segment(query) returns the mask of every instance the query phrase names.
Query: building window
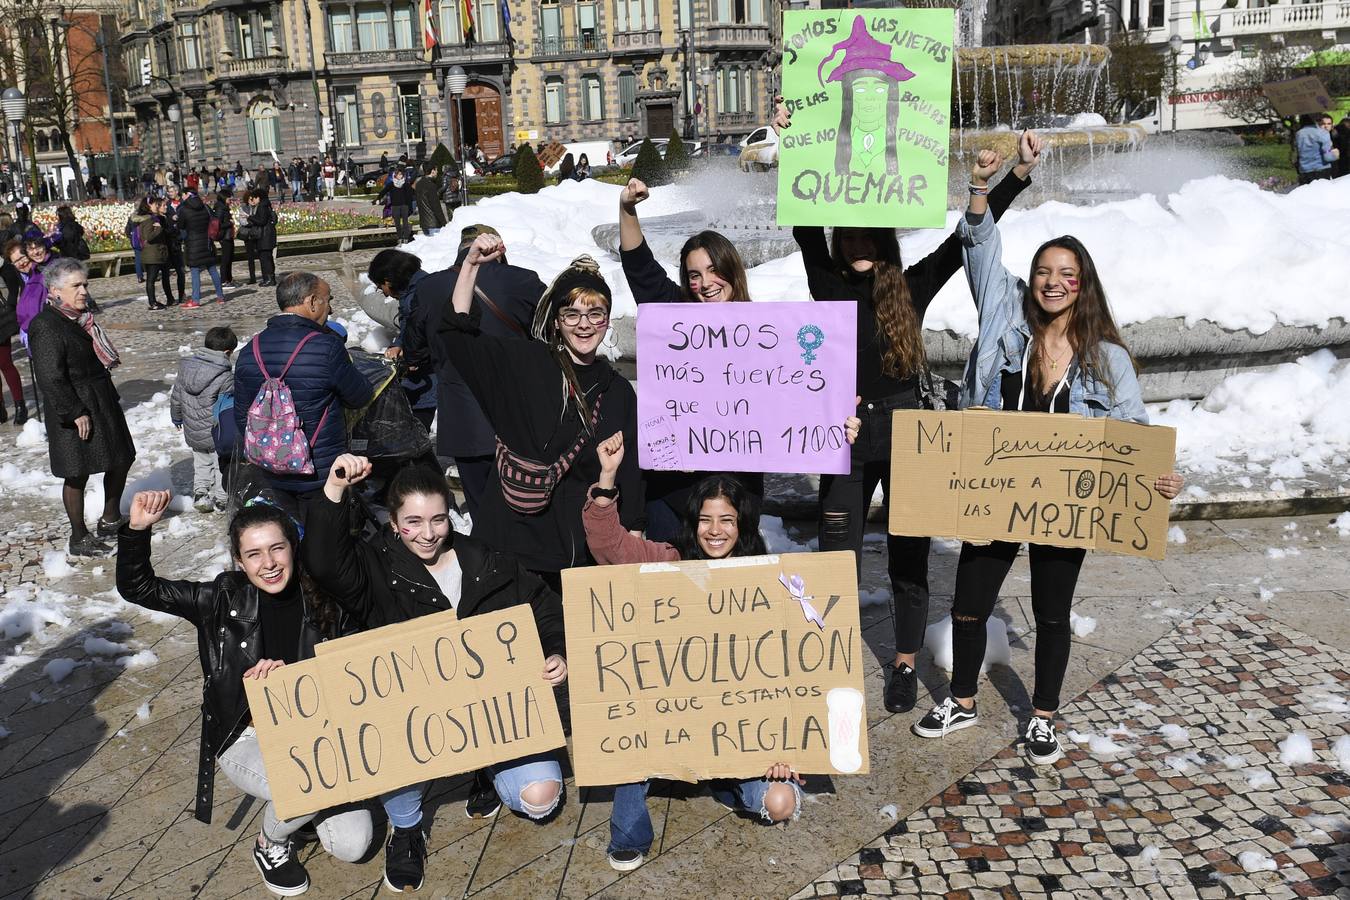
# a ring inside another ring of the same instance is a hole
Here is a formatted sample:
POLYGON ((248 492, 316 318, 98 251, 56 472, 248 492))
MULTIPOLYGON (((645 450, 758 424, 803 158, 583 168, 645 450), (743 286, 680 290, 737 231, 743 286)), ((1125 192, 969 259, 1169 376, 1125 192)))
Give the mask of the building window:
POLYGON ((637 117, 636 104, 636 76, 631 72, 622 72, 617 77, 621 119, 633 119, 637 117))
POLYGON ((193 19, 179 23, 179 31, 183 70, 190 70, 202 68, 202 62, 200 46, 200 38, 197 33, 197 23, 193 19))
POLYGON ((261 99, 253 101, 248 110, 248 132, 250 148, 254 153, 264 153, 281 150, 279 114, 274 104, 270 100, 261 99))
POLYGON ((594 74, 582 75, 582 117, 584 121, 595 121, 603 118, 604 113, 602 87, 600 77, 594 74))
POLYGON ((544 53, 557 53, 561 48, 562 37, 561 10, 557 0, 543 0, 540 8, 542 47, 544 53))
POLYGON ((330 36, 330 43, 333 51, 341 53, 353 52, 355 48, 352 17, 349 9, 338 9, 330 7, 328 11, 330 36))
POLYGON ((402 120, 404 141, 420 141, 423 136, 423 127, 421 98, 417 84, 405 84, 399 86, 400 113, 402 120))
POLYGON ((596 5, 592 2, 577 2, 576 7, 576 16, 578 37, 582 48, 589 50, 597 49, 600 45, 596 5))
POLYGON ((691 27, 693 21, 692 6, 692 0, 679 0, 679 27, 682 29, 687 29, 691 27))
POLYGON ((545 118, 546 124, 559 124, 563 121, 564 91, 563 79, 558 76, 551 76, 545 79, 545 118))
POLYGON ((411 49, 413 45, 412 7, 408 6, 394 8, 394 18, 395 48, 400 49, 411 49))
POLYGON ((389 21, 385 7, 381 5, 365 5, 357 7, 357 34, 359 50, 363 51, 390 50, 390 40, 389 21))
POLYGON ((653 30, 659 28, 656 0, 615 0, 615 30, 619 32, 630 31, 653 30))
POLYGON ((761 25, 766 23, 765 0, 714 0, 714 22, 718 24, 742 24, 761 25))
POLYGON ((751 69, 747 67, 741 70, 741 104, 740 111, 746 113, 754 113, 754 88, 753 73, 751 69))
POLYGON ((475 22, 475 36, 480 43, 493 43, 501 41, 503 37, 501 32, 502 12, 498 5, 497 0, 474 0, 475 22))
POLYGON ((241 54, 242 58, 261 58, 271 54, 271 48, 278 46, 276 40, 270 15, 255 13, 242 13, 237 21, 241 54))
POLYGON ((336 112, 338 129, 340 133, 342 142, 345 147, 359 146, 361 142, 360 116, 356 88, 343 88, 338 91, 338 98, 346 101, 346 112, 336 112))

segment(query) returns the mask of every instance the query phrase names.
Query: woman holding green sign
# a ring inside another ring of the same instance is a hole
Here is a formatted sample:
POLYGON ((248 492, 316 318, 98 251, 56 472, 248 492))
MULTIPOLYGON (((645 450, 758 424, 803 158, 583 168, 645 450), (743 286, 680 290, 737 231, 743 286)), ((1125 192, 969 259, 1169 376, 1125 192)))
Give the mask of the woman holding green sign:
POLYGON ((279 821, 276 814, 245 692, 244 679, 264 679, 274 669, 313 657, 315 644, 343 632, 341 611, 322 597, 299 566, 300 541, 293 520, 279 509, 263 503, 242 508, 232 519, 229 530, 231 554, 238 570, 221 574, 208 583, 157 578, 151 563, 151 528, 169 510, 170 491, 142 491, 133 496, 128 523, 119 531, 116 578, 118 592, 130 603, 186 619, 196 627, 203 680, 202 731, 195 816, 205 824, 211 821, 215 763, 238 790, 264 801, 260 836, 253 848, 253 859, 269 891, 280 896, 296 896, 308 890, 310 878, 293 850, 295 834, 312 820, 321 846, 338 859, 354 863, 364 856, 374 835, 370 810, 362 806, 346 807, 279 821))
MULTIPOLYGON (((963 378, 961 406, 1113 418, 1148 424, 1135 364, 1118 331, 1091 255, 1078 239, 1066 235, 1046 242, 1034 254, 1028 279, 1023 281, 1003 266, 1000 233, 988 211, 988 181, 1004 162, 995 152, 982 150, 972 170, 969 213, 958 223, 957 233, 964 247, 965 266, 979 314, 979 333, 963 378)), ((958 563, 953 604, 953 664, 950 695, 912 727, 915 735, 935 739, 978 722, 975 695, 986 646, 986 627, 1003 582, 1020 548, 1019 543, 996 541, 987 545, 963 543, 958 563)), ((1085 549, 1028 544, 1033 614, 1036 622, 1035 679, 1032 716, 1024 732, 1027 755, 1033 765, 1049 765, 1064 755, 1053 724, 1071 648, 1071 604, 1085 549)), ((1173 473, 1156 477, 1152 488, 1168 501, 1178 496, 1183 477, 1173 473)))
MULTIPOLYGON (((552 687, 567 679, 561 600, 539 578, 523 569, 513 556, 497 553, 470 537, 455 534, 450 523, 450 488, 440 471, 413 464, 399 471, 388 486, 389 528, 361 541, 351 535, 346 489, 364 480, 373 470, 369 459, 344 453, 334 462, 321 496, 314 500, 306 521, 304 558, 317 583, 368 630, 451 609, 462 619, 527 603, 532 609, 546 661, 540 677, 552 687)), ((495 815, 502 803, 536 821, 551 815, 563 798, 560 762, 549 753, 488 767, 491 784, 478 783, 466 809, 471 818, 495 815)), ((427 784, 415 784, 381 796, 391 827, 385 855, 384 884, 395 892, 420 890, 424 876, 427 831, 421 806, 427 784)))
MULTIPOLYGON (((850 472, 846 475, 823 475, 820 484, 820 551, 853 550, 861 579, 861 555, 869 503, 879 483, 887 500, 890 483, 891 419, 893 410, 932 408, 947 399, 938 395, 928 369, 922 332, 924 314, 934 297, 961 267, 961 242, 954 232, 929 255, 905 269, 894 229, 835 227, 828 243, 822 226, 796 226, 792 233, 800 248, 813 300, 855 300, 858 304, 858 340, 857 389, 861 399, 862 439, 853 445, 850 472)), ((929 608, 928 565, 930 538, 886 535, 896 653, 884 695, 884 705, 891 712, 909 712, 917 702, 916 656, 923 644, 929 608)), ((1019 139, 1019 162, 987 198, 997 220, 1030 183, 1030 174, 1039 162, 1040 139, 1028 130, 1019 139)), ((780 100, 774 127, 787 129, 791 120, 780 100)))

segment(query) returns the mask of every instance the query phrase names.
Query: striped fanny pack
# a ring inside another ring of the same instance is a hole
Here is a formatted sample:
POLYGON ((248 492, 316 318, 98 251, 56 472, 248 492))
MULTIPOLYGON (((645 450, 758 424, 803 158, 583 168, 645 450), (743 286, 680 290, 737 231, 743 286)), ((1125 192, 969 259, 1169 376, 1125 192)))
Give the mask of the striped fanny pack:
POLYGON ((590 430, 582 428, 571 448, 552 464, 545 464, 514 453, 498 438, 496 442, 496 465, 503 498, 509 509, 524 515, 538 515, 548 508, 554 489, 567 472, 577 456, 595 432, 599 416, 600 397, 593 408, 590 430))

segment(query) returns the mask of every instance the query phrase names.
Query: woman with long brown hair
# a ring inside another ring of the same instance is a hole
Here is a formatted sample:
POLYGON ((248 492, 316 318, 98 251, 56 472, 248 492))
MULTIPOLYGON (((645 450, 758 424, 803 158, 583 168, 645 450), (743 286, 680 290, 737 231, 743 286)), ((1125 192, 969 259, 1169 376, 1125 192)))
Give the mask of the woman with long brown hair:
MULTIPOLYGON (((751 300, 745 266, 739 253, 731 241, 716 231, 704 230, 687 239, 680 251, 679 282, 671 280, 654 256, 643 235, 635 207, 650 196, 647 186, 640 179, 631 179, 620 195, 620 254, 625 276, 636 302, 747 302, 751 300)), ((695 486, 712 472, 645 471, 647 538, 659 541, 673 541, 680 532, 681 515, 695 486)), ((734 475, 757 500, 763 501, 764 479, 762 473, 724 473, 734 475)))
MULTIPOLYGON (((894 410, 933 407, 942 398, 932 385, 943 383, 929 374, 922 333, 923 315, 934 297, 961 266, 961 244, 954 233, 925 258, 905 269, 895 231, 885 228, 835 227, 828 246, 823 227, 794 227, 793 235, 801 249, 812 299, 858 301, 858 344, 857 389, 862 430, 852 448, 850 473, 820 477, 819 550, 853 550, 861 579, 861 552, 869 505, 878 483, 887 502, 890 482, 891 415, 894 410)), ((930 538, 886 535, 896 655, 883 697, 890 712, 907 712, 917 704, 916 656, 923 644, 929 605, 928 570, 930 538)), ((996 220, 1029 183, 1029 175, 1039 162, 1040 139, 1028 130, 1019 139, 1019 163, 988 197, 996 220)), ((791 124, 782 105, 775 123, 780 129, 791 124)))
MULTIPOLYGON (((965 265, 979 313, 979 334, 963 378, 961 406, 1113 418, 1148 424, 1134 362, 1117 329, 1091 256, 1081 242, 1069 235, 1045 242, 1035 253, 1027 281, 1003 267, 999 230, 987 212, 987 182, 1003 162, 993 151, 982 151, 972 171, 970 210, 956 231, 964 246, 965 265)), ((959 556, 952 610, 953 663, 950 694, 912 727, 917 736, 934 739, 978 723, 975 694, 986 645, 986 624, 1021 544, 1005 540, 979 545, 964 542, 959 556)), ((1034 765, 1050 765, 1064 755, 1053 726, 1072 643, 1070 624, 1072 600, 1085 549, 1028 544, 1033 615, 1036 623, 1035 676, 1031 717, 1024 734, 1028 760, 1034 765)), ((1157 474, 1152 489, 1169 501, 1182 489, 1181 475, 1157 474)))

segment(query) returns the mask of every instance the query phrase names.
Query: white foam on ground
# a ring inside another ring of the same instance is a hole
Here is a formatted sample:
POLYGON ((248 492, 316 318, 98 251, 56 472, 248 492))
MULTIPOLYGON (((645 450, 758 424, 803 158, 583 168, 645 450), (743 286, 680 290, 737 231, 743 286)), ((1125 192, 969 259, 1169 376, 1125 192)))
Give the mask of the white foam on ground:
POLYGON ((1252 768, 1248 770, 1245 776, 1245 779, 1249 787, 1255 790, 1262 790, 1274 788, 1277 782, 1268 770, 1252 768))
POLYGON ((1179 545, 1184 545, 1188 539, 1184 529, 1178 525, 1174 525, 1169 528, 1167 535, 1168 542, 1179 545))
POLYGON ((67 555, 64 551, 56 550, 43 552, 41 558, 41 564, 44 574, 48 579, 55 580, 64 578, 78 571, 67 562, 67 555))
POLYGON ((1170 723, 1165 723, 1158 728, 1158 732, 1164 739, 1170 743, 1177 744, 1188 743, 1190 739, 1188 729, 1178 725, 1170 723))
POLYGON ((1336 760, 1338 765, 1343 770, 1350 774, 1350 733, 1337 738, 1332 747, 1332 754, 1336 760))
POLYGON ((1085 637, 1096 630, 1098 623, 1097 619, 1090 617, 1081 615, 1071 610, 1070 613, 1070 627, 1074 635, 1078 637, 1085 637))
MULTIPOLYGON (((949 616, 926 628, 924 645, 932 653, 935 666, 949 673, 952 671, 953 658, 952 639, 952 620, 949 616)), ((981 673, 987 672, 991 666, 997 664, 1010 665, 1011 657, 1007 626, 1004 621, 995 616, 990 616, 986 626, 986 648, 981 673)))
POLYGON ((1238 856, 1238 862, 1245 872, 1252 873, 1263 871, 1274 871, 1278 868, 1276 862, 1269 856, 1262 852, 1249 850, 1241 852, 1238 856))
POLYGON ((1311 742, 1307 735, 1300 732, 1295 732, 1279 743, 1280 753, 1280 762, 1290 766, 1314 763, 1316 758, 1311 742))
POLYGON ((1341 538, 1345 538, 1350 537, 1350 510, 1342 513, 1331 523, 1331 527, 1335 529, 1341 538))
POLYGON ((53 684, 58 684, 67 678, 79 664, 75 660, 63 657, 50 660, 45 666, 43 671, 53 684))
POLYGON ((153 652, 147 649, 129 656, 120 657, 116 662, 124 668, 137 668, 146 667, 154 665, 159 661, 157 655, 153 652))
POLYGON ((83 645, 84 652, 89 655, 101 655, 110 656, 128 652, 128 645, 111 641, 95 636, 85 638, 83 645))

